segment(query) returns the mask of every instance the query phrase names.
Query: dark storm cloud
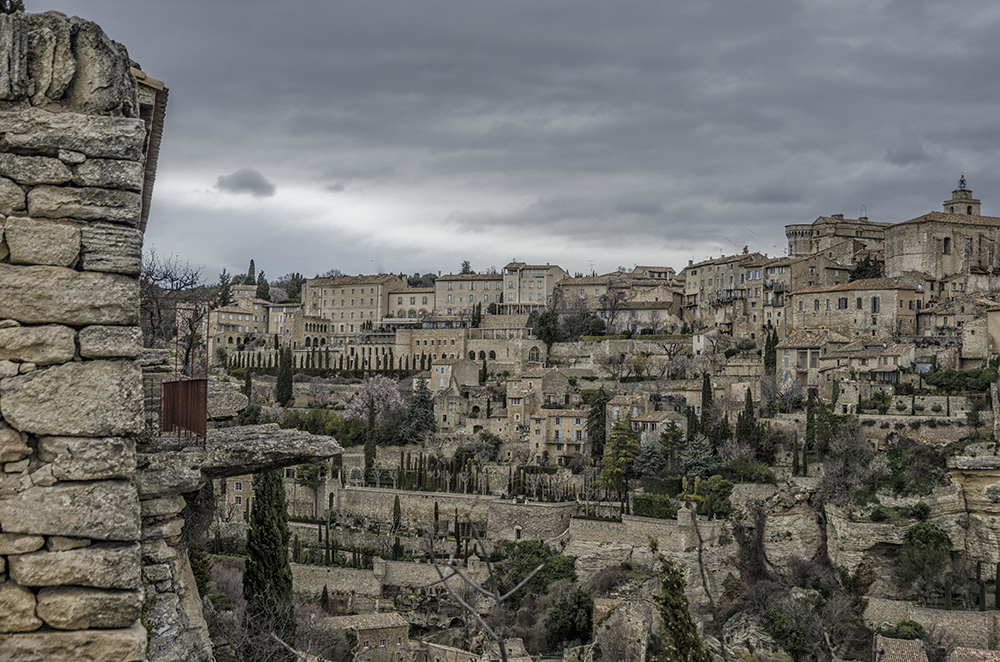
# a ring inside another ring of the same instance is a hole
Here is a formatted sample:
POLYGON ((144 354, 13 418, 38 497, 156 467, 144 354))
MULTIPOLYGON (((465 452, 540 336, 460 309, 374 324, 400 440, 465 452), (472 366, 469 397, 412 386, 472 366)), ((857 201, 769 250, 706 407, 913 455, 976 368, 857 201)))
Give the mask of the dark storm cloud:
POLYGON ((230 174, 217 177, 215 187, 221 191, 232 193, 246 193, 258 197, 269 197, 275 194, 276 186, 259 171, 255 169, 242 168, 230 174))
MULTIPOLYGON (((563 261, 564 268, 608 270, 626 262, 682 264, 744 247, 779 254, 784 244, 783 225, 841 212, 854 216, 864 206, 873 220, 899 221, 938 207, 964 171, 987 213, 998 204, 1000 88, 993 84, 1000 9, 982 2, 767 0, 751 3, 613 3, 573 0, 478 3, 444 0, 331 3, 315 0, 286 3, 185 0, 137 5, 120 0, 52 0, 51 6, 95 20, 171 91, 150 227, 185 226, 196 216, 219 236, 199 236, 198 248, 210 265, 240 268, 266 235, 270 273, 371 270, 376 266, 405 272, 447 270, 470 256, 476 264, 503 264, 510 258, 563 261), (234 163, 267 163, 268 177, 282 184, 271 197, 229 196, 197 197, 234 163), (223 205, 241 201, 275 205, 267 211, 223 205), (243 233, 249 222, 261 223, 262 232, 243 233)), ((167 231, 154 237, 181 254, 188 234, 167 231)))

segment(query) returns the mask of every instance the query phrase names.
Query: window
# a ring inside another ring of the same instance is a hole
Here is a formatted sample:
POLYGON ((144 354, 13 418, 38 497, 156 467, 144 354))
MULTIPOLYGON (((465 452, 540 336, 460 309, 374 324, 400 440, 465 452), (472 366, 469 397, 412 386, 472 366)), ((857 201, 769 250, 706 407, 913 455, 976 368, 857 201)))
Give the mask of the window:
POLYGON ((240 496, 236 496, 234 499, 235 504, 237 505, 241 505, 242 503, 242 497, 240 496))
POLYGON ((815 299, 814 302, 814 311, 819 311, 820 307, 820 303, 818 299, 815 299))
POLYGON ((380 647, 385 647, 386 645, 386 641, 385 639, 381 639, 380 642, 380 647))
POLYGON ((873 314, 879 312, 879 297, 871 297, 871 311, 873 314))
POLYGON ((239 482, 239 481, 235 483, 235 490, 240 491, 242 491, 242 482, 239 482))
POLYGON ((562 423, 561 417, 556 417, 554 420, 554 424, 557 425, 561 425, 562 423))
POLYGON ((856 302, 856 309, 861 310, 863 306, 862 305, 862 299, 861 297, 857 297, 856 302))
POLYGON ((945 237, 943 241, 943 251, 942 249, 943 254, 951 254, 951 237, 945 237))

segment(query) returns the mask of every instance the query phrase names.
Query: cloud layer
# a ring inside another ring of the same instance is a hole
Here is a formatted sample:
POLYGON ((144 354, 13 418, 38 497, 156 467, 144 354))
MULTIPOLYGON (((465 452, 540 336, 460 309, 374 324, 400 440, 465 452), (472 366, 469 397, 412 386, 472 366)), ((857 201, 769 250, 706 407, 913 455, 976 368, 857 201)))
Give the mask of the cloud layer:
POLYGON ((744 247, 780 255, 785 245, 783 226, 834 213, 856 216, 864 205, 873 221, 901 221, 939 207, 963 171, 987 212, 999 214, 1000 87, 993 85, 1000 7, 970 0, 942 4, 919 0, 762 0, 752 3, 613 3, 579 0, 478 3, 444 0, 331 3, 311 0, 283 4, 229 0, 134 4, 121 0, 52 0, 55 8, 95 20, 171 91, 147 243, 216 271, 242 269, 251 256, 270 276, 288 272, 455 271, 466 258, 479 270, 513 259, 558 262, 570 271, 609 270, 638 263, 677 266, 744 247), (262 170, 233 170, 233 164, 259 164, 262 170))

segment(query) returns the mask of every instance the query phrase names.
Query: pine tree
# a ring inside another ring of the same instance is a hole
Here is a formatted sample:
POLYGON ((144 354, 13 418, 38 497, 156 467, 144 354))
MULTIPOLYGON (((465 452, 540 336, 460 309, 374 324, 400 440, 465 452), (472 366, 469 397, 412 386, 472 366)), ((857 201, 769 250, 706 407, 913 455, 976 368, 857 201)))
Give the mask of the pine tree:
POLYGON ((245 284, 252 285, 256 282, 257 274, 255 267, 254 260, 250 259, 249 268, 245 280, 245 284))
POLYGON ((413 393, 407 404, 404 414, 404 428, 408 441, 423 441, 426 434, 436 430, 433 406, 433 397, 427 385, 427 380, 417 379, 413 393))
POLYGON ((230 305, 233 301, 231 286, 232 282, 232 276, 224 269, 219 276, 219 283, 217 287, 215 296, 212 305, 216 308, 222 308, 230 305))
POLYGON ((593 462, 599 462, 603 455, 605 442, 607 435, 607 405, 612 396, 602 387, 591 396, 586 426, 587 435, 591 443, 591 457, 593 462))
POLYGON ((671 560, 661 559, 660 571, 661 593, 657 600, 663 629, 662 642, 665 649, 663 659, 669 662, 711 662, 712 657, 699 637, 696 626, 692 618, 688 601, 685 594, 685 582, 682 569, 671 560))
POLYGON ((246 567, 243 577, 243 594, 246 601, 246 626, 248 631, 261 633, 260 639, 251 643, 253 647, 277 646, 270 638, 271 631, 284 641, 294 641, 295 623, 292 601, 292 576, 288 558, 289 534, 287 523, 287 508, 281 476, 278 470, 256 474, 253 480, 254 498, 251 505, 247 538, 247 552, 246 567))
POLYGON ((709 440, 702 434, 697 434, 693 438, 689 438, 688 445, 681 454, 681 461, 686 475, 701 476, 708 476, 717 465, 716 459, 709 440))
POLYGON ((270 301, 270 287, 263 271, 260 271, 259 275, 256 281, 257 288, 256 293, 256 298, 266 301, 270 301))

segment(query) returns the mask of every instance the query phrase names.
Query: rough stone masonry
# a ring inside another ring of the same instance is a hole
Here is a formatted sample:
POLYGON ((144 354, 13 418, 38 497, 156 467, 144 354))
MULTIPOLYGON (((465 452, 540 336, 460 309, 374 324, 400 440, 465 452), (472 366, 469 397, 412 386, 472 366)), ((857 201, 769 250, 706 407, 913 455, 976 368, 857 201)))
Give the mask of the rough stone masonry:
POLYGON ((134 439, 142 430, 141 376, 136 360, 141 350, 138 315, 144 191, 151 179, 146 160, 153 122, 144 121, 139 87, 127 51, 91 22, 52 12, 0 16, 0 469, 0 660, 144 660, 148 634, 139 619, 143 605, 140 502, 135 482, 136 462, 134 439))

